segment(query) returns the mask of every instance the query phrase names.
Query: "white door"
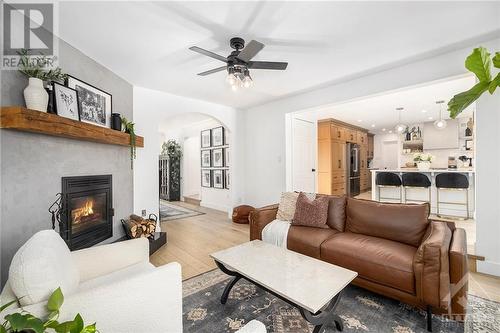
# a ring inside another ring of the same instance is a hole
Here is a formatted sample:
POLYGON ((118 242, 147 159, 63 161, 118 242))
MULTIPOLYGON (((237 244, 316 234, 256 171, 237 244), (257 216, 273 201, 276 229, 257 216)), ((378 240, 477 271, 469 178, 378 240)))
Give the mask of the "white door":
POLYGON ((382 144, 382 166, 380 166, 384 169, 390 169, 394 170, 399 168, 398 163, 398 142, 396 141, 384 141, 382 144))
POLYGON ((314 193, 315 191, 315 153, 316 141, 314 124, 311 122, 293 118, 292 121, 292 190, 314 193))

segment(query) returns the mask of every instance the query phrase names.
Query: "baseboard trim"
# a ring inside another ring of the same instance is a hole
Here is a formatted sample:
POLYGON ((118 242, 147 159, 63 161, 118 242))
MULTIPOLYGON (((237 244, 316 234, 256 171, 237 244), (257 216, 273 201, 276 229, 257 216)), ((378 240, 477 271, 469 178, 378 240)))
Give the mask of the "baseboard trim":
POLYGON ((216 210, 224 212, 228 212, 228 207, 215 204, 209 203, 202 201, 200 202, 200 206, 216 210))
POLYGON ((477 272, 481 273, 495 276, 500 277, 500 263, 499 263, 486 260, 484 261, 478 261, 476 262, 477 268, 477 272))

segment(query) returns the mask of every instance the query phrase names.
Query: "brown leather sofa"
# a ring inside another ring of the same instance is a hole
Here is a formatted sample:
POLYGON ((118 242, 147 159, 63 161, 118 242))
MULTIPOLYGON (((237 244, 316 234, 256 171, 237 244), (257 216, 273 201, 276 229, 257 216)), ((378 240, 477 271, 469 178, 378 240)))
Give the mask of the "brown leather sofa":
MULTIPOLYGON (((465 231, 454 227, 455 224, 429 220, 429 204, 395 204, 330 196, 327 229, 292 225, 288 233, 287 244, 288 249, 337 265, 356 271, 358 275, 353 284, 383 295, 436 313, 449 315, 453 319, 462 321, 466 313, 468 272, 465 231)), ((262 229, 276 218, 278 204, 254 210, 250 216, 250 240, 261 239, 262 229)))

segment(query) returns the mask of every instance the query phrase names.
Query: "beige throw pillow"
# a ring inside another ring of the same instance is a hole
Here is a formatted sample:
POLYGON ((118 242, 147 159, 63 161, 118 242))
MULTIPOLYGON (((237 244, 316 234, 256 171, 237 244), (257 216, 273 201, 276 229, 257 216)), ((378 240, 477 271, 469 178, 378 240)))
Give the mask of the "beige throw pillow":
MULTIPOLYGON (((283 192, 281 196, 277 214, 275 219, 286 221, 292 221, 294 217, 295 213, 296 206, 298 195, 299 197, 299 192, 283 192)), ((316 195, 315 193, 304 193, 308 199, 313 200, 315 199, 316 195)))

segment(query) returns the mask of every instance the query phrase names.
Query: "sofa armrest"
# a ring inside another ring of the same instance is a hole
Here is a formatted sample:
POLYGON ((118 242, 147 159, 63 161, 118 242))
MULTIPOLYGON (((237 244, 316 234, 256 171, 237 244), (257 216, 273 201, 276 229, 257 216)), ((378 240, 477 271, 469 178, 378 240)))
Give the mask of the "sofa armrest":
POLYGON ((450 272, 451 294, 451 310, 456 320, 463 320, 466 313, 467 305, 468 283, 468 263, 467 250, 466 233, 464 229, 458 228, 454 230, 451 241, 449 252, 450 272))
POLYGON ((257 239, 262 239, 262 231, 265 226, 271 222, 276 219, 276 215, 278 210, 278 205, 277 204, 268 206, 256 209, 250 213, 249 217, 250 229, 250 241, 257 239))
POLYGON ((417 297, 426 305, 449 311, 450 299, 450 292, 449 257, 448 255, 452 233, 450 229, 445 223, 439 222, 431 221, 425 236, 415 255, 413 264, 415 275, 417 297))
POLYGON ((86 281, 138 263, 145 262, 149 262, 149 241, 145 238, 139 238, 89 248, 72 252, 71 254, 79 269, 80 273, 80 282, 86 281))
MULTIPOLYGON (((182 285, 181 268, 179 264, 174 262, 124 280, 68 295, 64 295, 65 299, 61 309, 59 320, 61 322, 72 319, 79 312, 87 325, 95 322, 100 332, 119 332, 123 333, 144 332, 161 333, 165 332, 182 333, 182 285)), ((38 316, 46 316, 46 302, 25 307, 22 309, 38 316)))

